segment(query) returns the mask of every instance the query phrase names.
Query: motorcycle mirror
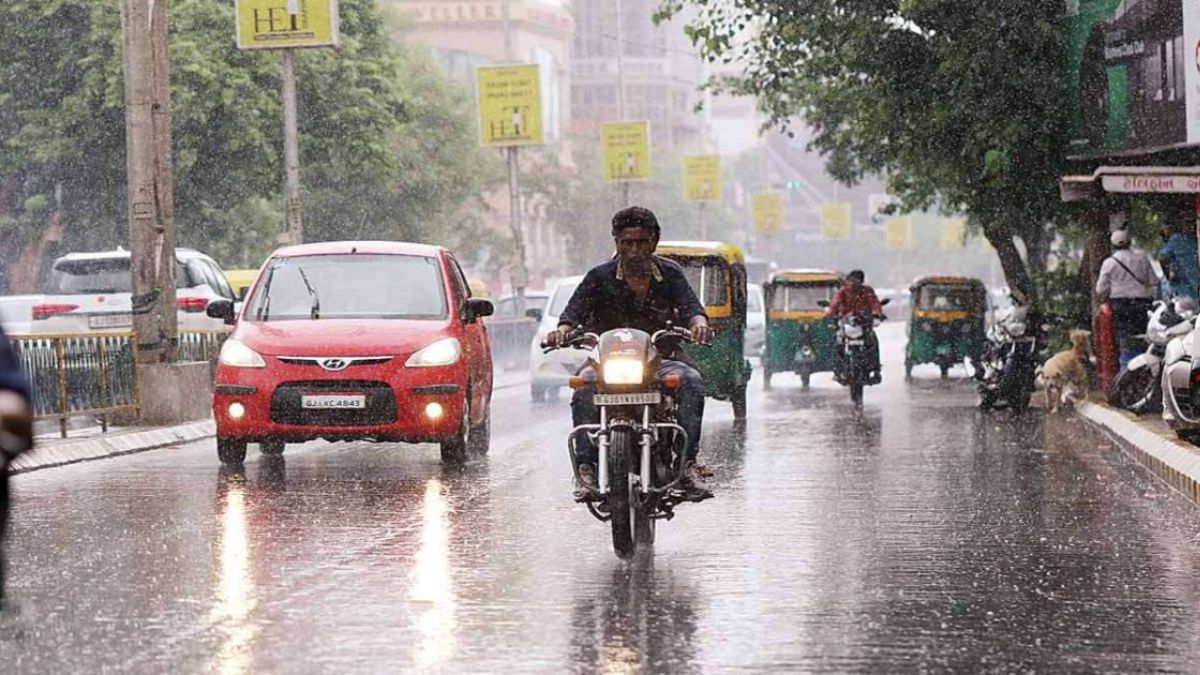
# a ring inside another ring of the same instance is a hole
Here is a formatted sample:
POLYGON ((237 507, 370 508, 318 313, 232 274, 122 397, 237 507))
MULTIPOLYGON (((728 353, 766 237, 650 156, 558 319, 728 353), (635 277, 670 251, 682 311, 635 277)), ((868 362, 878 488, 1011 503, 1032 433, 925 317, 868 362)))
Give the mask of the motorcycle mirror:
POLYGON ((886 298, 879 301, 881 306, 889 304, 891 300, 891 298, 886 298))
POLYGON ((818 306, 823 307, 828 307, 831 303, 827 300, 818 300, 817 302, 818 306))

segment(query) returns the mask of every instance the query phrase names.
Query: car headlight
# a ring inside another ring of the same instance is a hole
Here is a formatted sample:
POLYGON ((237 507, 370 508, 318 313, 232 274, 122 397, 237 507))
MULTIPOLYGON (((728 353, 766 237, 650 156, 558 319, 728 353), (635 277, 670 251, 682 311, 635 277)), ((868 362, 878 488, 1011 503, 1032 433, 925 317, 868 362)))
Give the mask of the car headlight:
POLYGON ((237 339, 227 339, 222 346, 219 356, 220 364, 232 367, 243 368, 266 368, 266 362, 260 354, 237 339))
POLYGON ((607 361, 603 364, 603 378, 605 383, 617 385, 629 385, 643 383, 644 365, 641 361, 626 359, 615 359, 607 361))
POLYGON ((423 367, 444 366, 456 363, 461 355, 461 345, 457 338, 443 338, 430 344, 413 354, 406 362, 406 367, 423 367))

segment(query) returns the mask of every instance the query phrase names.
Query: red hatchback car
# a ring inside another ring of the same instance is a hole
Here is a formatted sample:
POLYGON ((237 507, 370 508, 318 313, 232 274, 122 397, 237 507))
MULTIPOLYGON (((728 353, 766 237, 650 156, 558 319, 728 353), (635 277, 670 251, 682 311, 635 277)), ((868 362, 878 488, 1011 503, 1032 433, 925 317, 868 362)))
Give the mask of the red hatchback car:
POLYGON ((287 443, 318 439, 440 443, 443 462, 462 462, 470 454, 485 454, 489 445, 492 365, 488 335, 480 319, 494 312, 490 301, 472 298, 464 275, 454 257, 441 247, 393 242, 330 242, 279 248, 262 267, 238 317, 230 301, 212 302, 207 312, 236 325, 220 353, 213 404, 220 462, 234 465, 243 463, 248 443, 258 443, 263 454, 279 455, 287 443))

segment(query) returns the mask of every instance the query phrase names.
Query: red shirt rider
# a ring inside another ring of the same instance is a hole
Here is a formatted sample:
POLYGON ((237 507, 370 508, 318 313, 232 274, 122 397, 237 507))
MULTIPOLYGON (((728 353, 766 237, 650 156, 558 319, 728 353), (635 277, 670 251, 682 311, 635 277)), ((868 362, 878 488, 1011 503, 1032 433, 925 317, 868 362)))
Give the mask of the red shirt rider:
POLYGON ((871 287, 864 284, 865 276, 861 270, 853 270, 847 276, 846 283, 838 290, 825 315, 838 318, 854 314, 869 314, 875 316, 882 316, 882 307, 874 291, 871 287))

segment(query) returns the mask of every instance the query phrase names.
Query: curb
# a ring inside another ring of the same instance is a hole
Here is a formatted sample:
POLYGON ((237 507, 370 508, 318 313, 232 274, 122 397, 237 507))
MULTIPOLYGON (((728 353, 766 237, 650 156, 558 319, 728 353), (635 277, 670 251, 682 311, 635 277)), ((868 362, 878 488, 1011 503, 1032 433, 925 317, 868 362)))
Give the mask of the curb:
POLYGON ((1200 448, 1153 429, 1148 422, 1143 422, 1133 415, 1106 405, 1092 402, 1077 404, 1076 409, 1080 416, 1112 435, 1125 452, 1195 504, 1200 505, 1200 448))
POLYGON ((10 464, 9 473, 14 474, 85 461, 141 452, 167 446, 190 442, 215 436, 215 422, 210 419, 169 427, 148 428, 123 432, 117 431, 88 438, 55 440, 49 443, 38 444, 30 451, 18 457, 10 464))

